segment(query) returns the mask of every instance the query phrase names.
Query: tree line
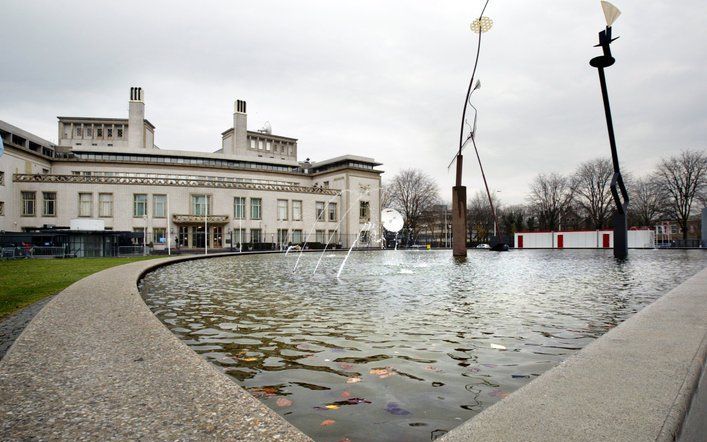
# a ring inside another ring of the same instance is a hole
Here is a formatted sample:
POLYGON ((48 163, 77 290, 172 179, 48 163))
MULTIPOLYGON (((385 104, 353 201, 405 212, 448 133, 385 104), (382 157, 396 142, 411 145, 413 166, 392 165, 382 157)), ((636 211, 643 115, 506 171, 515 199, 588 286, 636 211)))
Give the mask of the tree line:
MULTIPOLYGON (((614 205, 610 189, 614 169, 610 159, 602 157, 580 163, 572 173, 564 175, 555 172, 538 174, 530 184, 524 204, 504 205, 496 193, 491 195, 498 219, 498 232, 511 237, 516 231, 589 230, 612 228, 614 205)), ((652 227, 660 220, 674 221, 681 228, 683 240, 687 239, 689 218, 707 204, 707 156, 704 151, 686 150, 678 154, 661 159, 653 171, 635 179, 632 174, 623 174, 630 198, 628 217, 629 226, 652 227)), ((434 236, 445 235, 445 225, 451 222, 442 203, 439 187, 434 179, 419 169, 405 169, 384 184, 382 206, 396 208, 404 217, 407 236, 414 240, 421 232, 434 236)), ((494 230, 494 218, 486 193, 478 190, 467 202, 468 242, 489 242, 494 230)))

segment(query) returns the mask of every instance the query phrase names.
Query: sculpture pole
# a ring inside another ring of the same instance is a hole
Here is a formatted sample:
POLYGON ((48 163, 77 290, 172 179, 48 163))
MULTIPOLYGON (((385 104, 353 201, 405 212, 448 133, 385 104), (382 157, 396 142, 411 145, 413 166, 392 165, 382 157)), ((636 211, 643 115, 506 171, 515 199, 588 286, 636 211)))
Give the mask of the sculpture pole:
MULTIPOLYGON (((473 87, 475 74, 477 69, 479 58, 481 42, 481 34, 491 28, 492 22, 489 18, 483 16, 489 0, 487 0, 478 19, 474 20, 471 25, 471 29, 478 34, 478 39, 476 57, 464 104, 462 116, 458 151, 455 158, 456 162, 456 179, 452 197, 452 228, 453 256, 458 257, 467 257, 466 239, 467 235, 466 187, 462 185, 462 172, 463 158, 462 151, 465 144, 464 135, 464 130, 466 123, 466 114, 472 92, 478 88, 478 82, 476 87, 473 87)), ((474 136, 475 126, 466 141, 474 136)))
POLYGON ((614 172, 610 186, 611 191, 615 206, 614 219, 614 245, 613 250, 615 258, 624 259, 628 255, 627 232, 627 211, 629 203, 629 197, 621 174, 610 107, 604 69, 613 65, 615 61, 611 53, 610 46, 611 42, 615 40, 611 38, 611 25, 621 12, 608 2, 602 2, 607 21, 607 28, 599 33, 599 44, 595 47, 602 47, 603 55, 594 58, 590 61, 590 65, 598 69, 610 145, 614 172))

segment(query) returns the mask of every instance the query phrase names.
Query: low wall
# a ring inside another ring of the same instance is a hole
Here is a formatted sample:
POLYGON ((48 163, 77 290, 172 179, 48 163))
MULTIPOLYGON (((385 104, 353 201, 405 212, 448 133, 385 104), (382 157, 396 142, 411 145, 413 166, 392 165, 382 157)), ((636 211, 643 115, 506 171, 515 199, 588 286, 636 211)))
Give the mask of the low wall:
MULTIPOLYGON (((305 441, 310 439, 246 392, 221 371, 192 351, 159 322, 142 300, 135 283, 142 275, 160 266, 203 256, 142 261, 108 269, 78 281, 55 297, 26 328, 0 364, 0 440, 30 439, 55 440, 139 439, 152 440, 270 440, 305 441)), ((707 349, 707 268, 553 369, 443 437, 443 441, 503 440, 518 441, 673 440, 680 427, 702 367, 707 349)))

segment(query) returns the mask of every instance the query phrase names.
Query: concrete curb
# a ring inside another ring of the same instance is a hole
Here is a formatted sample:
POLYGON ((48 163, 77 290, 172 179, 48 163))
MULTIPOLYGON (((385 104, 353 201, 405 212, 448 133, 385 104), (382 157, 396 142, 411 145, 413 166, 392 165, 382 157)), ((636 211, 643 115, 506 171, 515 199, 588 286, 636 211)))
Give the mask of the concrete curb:
POLYGON ((0 363, 0 440, 263 440, 312 441, 308 437, 249 394, 218 369, 191 350, 167 329, 151 312, 138 292, 136 282, 147 272, 168 264, 207 257, 227 256, 231 254, 169 258, 138 262, 107 269, 78 281, 60 293, 46 305, 18 338, 0 363))
POLYGON ((590 441, 605 440, 628 441, 674 441, 679 434, 703 367, 707 348, 707 268, 672 290, 562 363, 450 432, 439 440, 444 442, 501 440, 508 441, 590 441))

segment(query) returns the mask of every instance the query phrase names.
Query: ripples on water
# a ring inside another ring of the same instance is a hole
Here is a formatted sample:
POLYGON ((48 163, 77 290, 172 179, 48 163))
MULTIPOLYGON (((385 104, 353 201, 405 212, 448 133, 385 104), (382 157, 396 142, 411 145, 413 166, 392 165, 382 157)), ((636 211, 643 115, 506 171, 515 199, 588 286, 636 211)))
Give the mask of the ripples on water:
POLYGON ((320 254, 304 253, 296 274, 290 273, 298 254, 244 256, 191 261, 164 267, 146 276, 142 284, 143 297, 160 320, 195 351, 217 365, 249 391, 317 441, 430 440, 455 427, 555 365, 707 265, 706 255, 701 251, 632 250, 628 262, 616 263, 609 250, 524 251, 505 253, 473 251, 464 265, 455 263, 449 251, 401 251, 352 253, 340 280, 335 276, 344 254, 327 252, 316 275, 311 274, 320 254))

